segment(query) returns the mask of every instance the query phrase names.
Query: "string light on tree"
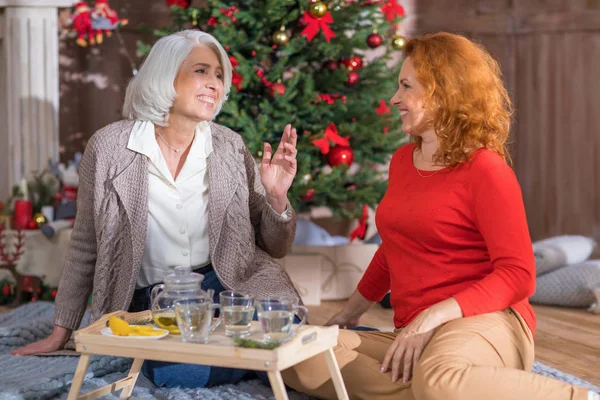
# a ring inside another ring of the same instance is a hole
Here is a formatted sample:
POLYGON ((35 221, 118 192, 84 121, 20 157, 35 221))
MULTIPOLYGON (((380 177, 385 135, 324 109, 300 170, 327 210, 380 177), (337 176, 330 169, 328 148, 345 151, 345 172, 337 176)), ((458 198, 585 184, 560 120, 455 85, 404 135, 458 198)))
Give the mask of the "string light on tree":
POLYGON ((300 178, 300 183, 303 185, 307 185, 312 179, 312 175, 309 173, 308 173, 304 175, 300 178))

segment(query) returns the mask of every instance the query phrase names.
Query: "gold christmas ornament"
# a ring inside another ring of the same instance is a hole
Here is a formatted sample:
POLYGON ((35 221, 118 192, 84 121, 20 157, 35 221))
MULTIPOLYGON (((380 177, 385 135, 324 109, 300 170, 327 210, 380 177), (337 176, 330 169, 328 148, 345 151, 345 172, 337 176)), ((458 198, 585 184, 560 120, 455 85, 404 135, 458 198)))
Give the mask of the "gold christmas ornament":
POLYGON ((286 45, 288 44, 290 40, 290 36, 289 35, 286 31, 284 26, 282 26, 279 31, 276 32, 273 36, 273 43, 279 45, 286 45))
POLYGON ((391 42, 392 46, 395 50, 403 50, 406 44, 406 39, 402 36, 398 34, 396 34, 391 38, 391 42))
POLYGON ((37 213, 33 215, 33 222, 34 220, 36 224, 38 228, 39 228, 48 221, 44 214, 41 213, 37 213))
POLYGON ((324 16, 327 12, 327 7, 324 2, 318 1, 317 2, 311 3, 309 9, 310 14, 316 18, 320 18, 324 16))

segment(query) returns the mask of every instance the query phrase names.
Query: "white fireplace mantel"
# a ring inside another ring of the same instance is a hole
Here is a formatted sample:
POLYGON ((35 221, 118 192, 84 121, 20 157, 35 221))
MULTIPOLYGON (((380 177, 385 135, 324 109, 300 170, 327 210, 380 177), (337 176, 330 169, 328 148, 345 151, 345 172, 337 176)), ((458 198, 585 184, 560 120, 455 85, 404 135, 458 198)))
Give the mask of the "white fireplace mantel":
POLYGON ((0 0, 0 200, 4 199, 11 187, 29 173, 43 170, 47 165, 48 159, 57 160, 59 136, 58 129, 59 87, 58 62, 58 9, 72 6, 75 0, 0 0))

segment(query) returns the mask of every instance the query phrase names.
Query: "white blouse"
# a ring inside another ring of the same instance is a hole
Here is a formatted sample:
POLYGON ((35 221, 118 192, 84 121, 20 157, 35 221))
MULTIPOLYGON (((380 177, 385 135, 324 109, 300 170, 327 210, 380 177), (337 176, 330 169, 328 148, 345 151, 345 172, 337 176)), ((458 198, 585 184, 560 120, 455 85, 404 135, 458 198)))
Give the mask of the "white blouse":
POLYGON ((206 121, 198 125, 188 156, 177 178, 173 179, 155 137, 155 128, 153 123, 144 121, 136 121, 129 139, 127 148, 147 156, 149 163, 148 222, 145 248, 140 271, 137 281, 137 288, 145 287, 163 281, 165 276, 171 273, 174 267, 180 265, 196 268, 204 266, 210 263, 208 233, 208 202, 209 182, 207 164, 207 159, 212 150, 212 140, 210 126, 206 121))

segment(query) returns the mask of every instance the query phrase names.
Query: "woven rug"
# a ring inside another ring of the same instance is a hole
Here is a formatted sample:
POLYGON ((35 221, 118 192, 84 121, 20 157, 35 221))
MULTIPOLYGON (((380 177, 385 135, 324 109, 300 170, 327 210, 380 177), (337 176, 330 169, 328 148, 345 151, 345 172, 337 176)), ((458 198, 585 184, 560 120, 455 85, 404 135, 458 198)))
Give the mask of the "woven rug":
MULTIPOLYGON (((65 399, 78 362, 78 357, 13 357, 8 354, 11 350, 48 336, 53 328, 52 318, 55 304, 46 302, 36 302, 24 305, 14 310, 0 315, 0 400, 43 399, 65 399)), ((227 385, 205 389, 166 389, 156 388, 141 375, 134 390, 132 398, 144 400, 149 399, 189 400, 201 398, 211 400, 223 399, 234 400, 248 400, 252 399, 265 400, 274 398, 271 389, 257 380, 247 381, 234 385, 227 385)), ((93 390, 124 377, 131 363, 131 359, 103 356, 95 356, 90 363, 82 391, 86 392, 93 390)), ((600 389, 578 378, 537 362, 533 367, 534 372, 593 390, 600 393, 600 389)), ((308 396, 290 391, 290 400, 310 400, 308 396)), ((107 399, 118 399, 118 396, 111 395, 103 397, 107 399)))

